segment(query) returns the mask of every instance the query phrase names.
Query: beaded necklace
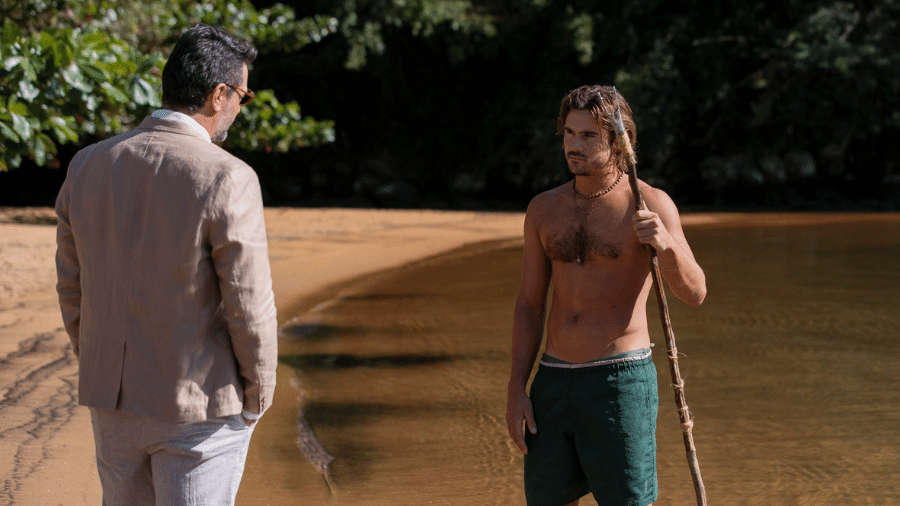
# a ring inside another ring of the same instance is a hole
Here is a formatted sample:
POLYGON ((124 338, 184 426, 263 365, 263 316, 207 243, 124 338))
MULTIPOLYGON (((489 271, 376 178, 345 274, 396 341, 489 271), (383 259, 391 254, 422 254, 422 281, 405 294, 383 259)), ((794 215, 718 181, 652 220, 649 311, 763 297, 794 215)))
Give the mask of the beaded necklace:
POLYGON ((575 195, 576 196, 583 199, 592 199, 603 195, 607 193, 613 189, 620 181, 625 174, 627 174, 627 171, 620 173, 616 180, 608 187, 605 189, 597 192, 590 195, 584 195, 578 192, 575 186, 574 179, 573 182, 572 188, 575 195))

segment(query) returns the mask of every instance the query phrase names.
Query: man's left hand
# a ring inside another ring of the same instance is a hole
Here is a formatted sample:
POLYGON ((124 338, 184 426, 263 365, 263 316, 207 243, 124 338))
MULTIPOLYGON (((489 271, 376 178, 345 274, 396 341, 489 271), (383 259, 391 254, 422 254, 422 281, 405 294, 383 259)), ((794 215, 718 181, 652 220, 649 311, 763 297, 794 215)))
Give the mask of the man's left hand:
POLYGON ((671 236, 657 213, 645 209, 636 211, 633 217, 633 225, 638 239, 641 243, 650 245, 658 252, 666 251, 670 246, 671 242, 671 236))

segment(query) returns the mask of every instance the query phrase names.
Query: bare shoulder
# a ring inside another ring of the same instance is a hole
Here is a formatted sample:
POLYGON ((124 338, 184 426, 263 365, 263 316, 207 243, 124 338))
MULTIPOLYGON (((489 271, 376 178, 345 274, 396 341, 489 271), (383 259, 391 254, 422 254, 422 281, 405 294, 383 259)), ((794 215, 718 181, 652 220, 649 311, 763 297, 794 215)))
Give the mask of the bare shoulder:
POLYGON ((526 225, 537 226, 552 219, 555 210, 559 208, 560 200, 571 194, 566 190, 566 184, 543 192, 533 197, 528 206, 526 213, 526 225))
POLYGON ((528 206, 528 213, 541 213, 548 209, 553 207, 561 199, 567 197, 571 197, 571 191, 568 189, 569 183, 567 183, 543 192, 533 197, 528 206))
POLYGON ((639 186, 648 208, 652 211, 660 215, 663 219, 670 218, 678 219, 678 209, 674 202, 666 192, 660 189, 651 186, 643 181, 639 181, 639 186))

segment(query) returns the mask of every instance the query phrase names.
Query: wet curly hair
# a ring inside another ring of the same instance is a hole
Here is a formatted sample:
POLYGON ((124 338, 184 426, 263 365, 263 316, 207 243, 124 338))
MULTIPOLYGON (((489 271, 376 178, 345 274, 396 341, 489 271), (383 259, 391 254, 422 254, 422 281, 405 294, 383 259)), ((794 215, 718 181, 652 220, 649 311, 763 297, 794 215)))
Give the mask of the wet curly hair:
POLYGON ((633 150, 637 152, 637 138, 636 127, 631 108, 626 99, 611 86, 586 85, 568 92, 562 99, 559 112, 557 126, 557 134, 564 133, 567 116, 571 110, 589 110, 600 128, 604 133, 604 141, 607 146, 612 145, 612 161, 621 172, 627 171, 627 167, 625 157, 621 147, 613 141, 615 135, 612 125, 606 115, 601 110, 600 95, 608 106, 615 106, 617 98, 621 108, 621 116, 633 150))

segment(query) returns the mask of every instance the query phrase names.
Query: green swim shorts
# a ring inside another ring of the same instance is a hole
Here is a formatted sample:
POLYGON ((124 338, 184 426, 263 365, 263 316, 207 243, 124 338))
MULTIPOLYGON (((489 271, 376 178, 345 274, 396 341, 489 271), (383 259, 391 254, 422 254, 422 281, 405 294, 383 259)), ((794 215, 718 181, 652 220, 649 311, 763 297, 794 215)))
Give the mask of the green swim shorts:
POLYGON ((645 506, 657 500, 656 451, 655 433, 658 407, 657 374, 648 348, 605 359, 596 365, 566 364, 545 356, 534 379, 530 392, 538 433, 532 434, 526 430, 525 439, 528 449, 524 469, 526 501, 529 506, 554 506, 566 504, 592 492, 598 504, 605 506, 645 506))

